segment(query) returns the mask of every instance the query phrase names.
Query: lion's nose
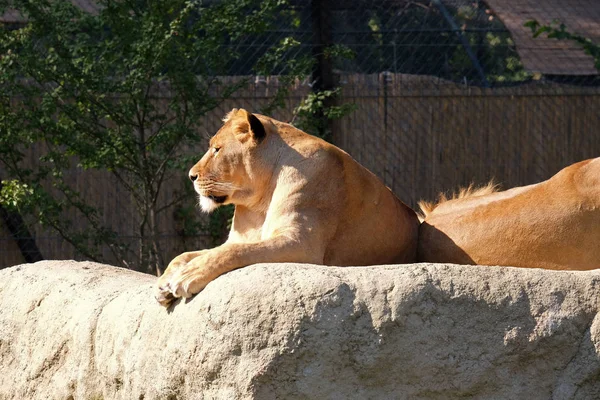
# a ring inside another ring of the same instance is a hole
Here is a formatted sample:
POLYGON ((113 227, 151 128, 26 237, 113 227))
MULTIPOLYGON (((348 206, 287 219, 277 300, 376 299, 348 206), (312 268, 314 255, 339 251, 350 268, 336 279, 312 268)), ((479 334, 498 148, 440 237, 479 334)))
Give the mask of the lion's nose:
POLYGON ((196 174, 189 174, 189 177, 192 182, 196 181, 198 177, 198 175, 196 174))

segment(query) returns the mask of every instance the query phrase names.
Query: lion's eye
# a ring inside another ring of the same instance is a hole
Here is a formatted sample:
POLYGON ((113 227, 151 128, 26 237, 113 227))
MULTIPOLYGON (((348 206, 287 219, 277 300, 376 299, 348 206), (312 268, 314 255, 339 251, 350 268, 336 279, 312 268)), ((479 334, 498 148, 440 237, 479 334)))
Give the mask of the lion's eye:
POLYGON ((213 147, 212 150, 212 154, 215 155, 219 152, 220 148, 221 147, 213 147))

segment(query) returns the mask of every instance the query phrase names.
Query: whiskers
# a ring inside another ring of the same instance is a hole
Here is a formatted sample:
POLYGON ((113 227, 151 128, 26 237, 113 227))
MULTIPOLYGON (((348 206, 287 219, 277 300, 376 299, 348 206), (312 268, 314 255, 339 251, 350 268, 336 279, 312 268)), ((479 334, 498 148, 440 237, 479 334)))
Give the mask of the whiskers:
POLYGON ((209 178, 205 178, 196 181, 194 184, 196 192, 199 194, 199 203, 200 207, 203 211, 208 213, 211 212, 227 201, 234 192, 240 189, 238 186, 229 182, 225 182, 217 181, 209 178))
POLYGON ((196 182, 197 187, 203 192, 214 192, 223 194, 228 193, 235 191, 240 190, 240 187, 232 183, 228 182, 221 182, 210 179, 201 179, 196 182))

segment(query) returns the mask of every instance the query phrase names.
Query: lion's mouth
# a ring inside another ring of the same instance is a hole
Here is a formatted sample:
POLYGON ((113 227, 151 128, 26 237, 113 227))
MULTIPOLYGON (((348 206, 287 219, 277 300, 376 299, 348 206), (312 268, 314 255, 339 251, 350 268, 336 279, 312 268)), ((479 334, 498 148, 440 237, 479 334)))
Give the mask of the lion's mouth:
POLYGON ((203 211, 209 213, 213 211, 220 206, 227 200, 228 196, 224 195, 223 196, 211 195, 207 194, 205 195, 200 195, 199 200, 199 205, 203 211))
POLYGON ((225 195, 221 196, 209 195, 208 198, 212 200, 216 203, 218 204, 222 204, 227 200, 227 196, 225 195))

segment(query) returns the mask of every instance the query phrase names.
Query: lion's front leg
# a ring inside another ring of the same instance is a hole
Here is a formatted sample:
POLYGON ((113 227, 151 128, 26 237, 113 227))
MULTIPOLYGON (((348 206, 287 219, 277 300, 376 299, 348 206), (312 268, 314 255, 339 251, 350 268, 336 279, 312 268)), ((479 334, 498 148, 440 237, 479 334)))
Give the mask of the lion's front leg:
POLYGON ((232 270, 252 264, 268 262, 299 262, 322 263, 323 257, 323 250, 319 248, 317 243, 313 246, 305 246, 296 241, 290 240, 286 237, 278 237, 253 243, 226 243, 218 247, 202 252, 184 265, 177 266, 172 272, 170 266, 159 281, 159 295, 156 299, 163 305, 168 307, 175 298, 184 297, 189 297, 201 291, 207 284, 221 275, 232 270))
POLYGON ((200 251, 190 252, 183 253, 172 260, 163 274, 158 280, 157 285, 157 293, 155 297, 160 304, 164 306, 169 306, 176 298, 175 293, 171 288, 171 283, 180 273, 190 261, 198 257, 208 250, 204 250, 200 251))

